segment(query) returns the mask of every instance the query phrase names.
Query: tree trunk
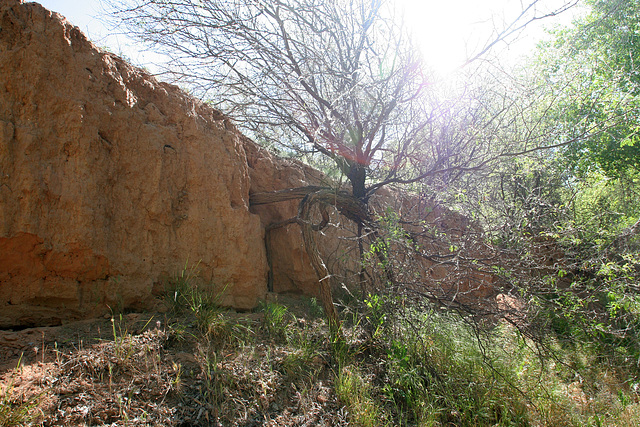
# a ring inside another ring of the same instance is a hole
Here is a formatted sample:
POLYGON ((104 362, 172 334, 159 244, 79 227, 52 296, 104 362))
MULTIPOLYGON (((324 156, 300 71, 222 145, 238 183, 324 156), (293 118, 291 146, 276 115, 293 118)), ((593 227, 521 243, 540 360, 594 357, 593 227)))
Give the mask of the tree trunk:
POLYGON ((366 203, 366 189, 365 185, 366 177, 366 168, 356 163, 352 165, 349 173, 347 177, 352 186, 352 193, 354 197, 364 203, 366 203))
POLYGON ((298 216, 300 220, 305 248, 310 260, 319 280, 320 299, 328 321, 332 341, 335 342, 342 340, 342 332, 339 317, 333 301, 331 286, 331 275, 319 254, 315 238, 314 228, 311 219, 311 210, 316 203, 323 203, 320 196, 323 192, 317 192, 306 196, 300 203, 299 212, 298 216))

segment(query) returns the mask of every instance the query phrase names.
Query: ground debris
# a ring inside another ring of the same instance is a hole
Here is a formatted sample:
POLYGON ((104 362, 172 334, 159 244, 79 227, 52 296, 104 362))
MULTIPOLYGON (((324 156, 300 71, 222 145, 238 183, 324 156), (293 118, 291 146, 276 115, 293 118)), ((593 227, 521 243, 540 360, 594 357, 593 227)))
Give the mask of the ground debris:
POLYGON ((328 376, 322 357, 317 352, 307 357, 283 343, 275 344, 269 336, 261 343, 259 322, 253 313, 244 318, 230 312, 225 328, 245 322, 242 340, 234 340, 230 334, 225 334, 224 342, 219 342, 220 333, 202 333, 191 318, 167 318, 165 314, 129 315, 51 328, 40 328, 15 332, 3 331, 0 340, 13 344, 1 352, 0 390, 4 402, 8 401, 25 411, 21 421, 15 425, 68 426, 125 426, 321 426, 340 425, 338 402, 327 381, 320 379, 328 376))

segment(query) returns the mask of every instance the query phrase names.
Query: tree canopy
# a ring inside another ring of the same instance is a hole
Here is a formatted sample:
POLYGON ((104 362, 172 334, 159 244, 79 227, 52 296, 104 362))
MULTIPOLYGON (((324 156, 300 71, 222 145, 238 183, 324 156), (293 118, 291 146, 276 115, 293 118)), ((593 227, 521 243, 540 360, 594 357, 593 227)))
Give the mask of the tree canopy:
POLYGON ((547 118, 558 128, 558 137, 571 141, 563 151, 569 165, 580 175, 598 170, 610 178, 618 178, 626 174, 640 170, 639 110, 640 104, 640 65, 637 60, 640 56, 640 5, 637 1, 615 0, 601 1, 591 0, 586 3, 591 6, 590 13, 570 27, 556 31, 553 41, 544 46, 540 55, 544 84, 553 89, 557 104, 549 113, 547 118))
MULTIPOLYGON (((329 158, 350 183, 353 196, 365 202, 377 189, 387 184, 415 182, 442 173, 477 169, 494 155, 495 145, 491 130, 504 125, 503 113, 517 102, 494 90, 469 86, 463 94, 445 99, 406 30, 391 1, 385 0, 244 0, 111 1, 117 18, 138 38, 169 55, 173 73, 238 121, 244 130, 260 142, 293 153, 316 153, 329 158)), ((536 7, 540 2, 536 0, 523 6, 521 13, 494 34, 473 58, 478 59, 499 41, 522 29, 530 22, 559 13, 576 2, 568 1, 555 9, 542 11, 536 7)))

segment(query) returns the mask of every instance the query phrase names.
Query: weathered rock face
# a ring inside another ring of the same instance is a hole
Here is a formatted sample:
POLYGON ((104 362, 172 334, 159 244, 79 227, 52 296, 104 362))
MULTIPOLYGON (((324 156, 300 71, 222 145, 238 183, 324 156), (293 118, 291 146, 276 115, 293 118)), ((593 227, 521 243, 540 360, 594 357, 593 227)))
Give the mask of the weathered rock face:
MULTIPOLYGON (((272 291, 278 293, 288 292, 316 295, 318 291, 318 280, 305 249, 300 228, 296 223, 287 226, 274 229, 268 232, 266 243, 271 261, 272 281, 272 291)), ((268 192, 310 185, 319 185, 322 181, 322 175, 317 171, 295 161, 281 159, 273 155, 266 150, 255 145, 250 140, 245 140, 245 146, 251 179, 251 193, 268 192)), ((250 209, 259 215, 265 228, 296 216, 298 212, 298 201, 288 201, 265 205, 255 206, 250 209)))
MULTIPOLYGON (((269 229, 272 226, 295 217, 298 213, 299 201, 295 200, 262 205, 252 206, 251 211, 259 215, 266 230, 265 244, 269 255, 272 277, 272 292, 301 294, 318 297, 319 289, 318 278, 305 249, 300 226, 295 224, 269 229)), ((266 150, 245 139, 245 147, 251 180, 250 193, 262 193, 307 186, 319 186, 332 187, 336 184, 326 177, 321 172, 295 160, 278 158, 266 150)), ((332 274, 334 287, 342 286, 345 281, 352 286, 359 268, 359 255, 354 241, 356 226, 343 218, 331 207, 329 211, 331 223, 316 236, 319 254, 332 274)), ((316 220, 321 222, 318 214, 316 220)))
POLYGON ((73 318, 100 315, 110 308, 150 308, 165 279, 176 275, 186 264, 197 265, 202 278, 226 289, 225 302, 237 308, 251 309, 266 292, 267 265, 260 218, 248 210, 248 198, 251 185, 244 146, 239 133, 225 117, 168 84, 161 83, 113 55, 99 50, 73 25, 35 3, 3 0, 0 6, 0 326, 54 323, 73 318))

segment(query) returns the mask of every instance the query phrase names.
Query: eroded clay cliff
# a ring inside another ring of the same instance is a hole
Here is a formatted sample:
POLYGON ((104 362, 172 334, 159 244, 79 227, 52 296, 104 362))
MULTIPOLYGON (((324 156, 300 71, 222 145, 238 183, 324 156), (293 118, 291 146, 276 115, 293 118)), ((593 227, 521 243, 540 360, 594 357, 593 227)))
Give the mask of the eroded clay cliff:
POLYGON ((250 177, 241 135, 224 116, 172 86, 160 82, 112 54, 101 51, 64 18, 36 4, 2 0, 0 8, 0 326, 54 323, 77 317, 102 314, 112 308, 150 308, 167 279, 178 274, 185 265, 196 266, 202 279, 226 288, 224 302, 240 309, 252 308, 265 295, 267 268, 260 217, 248 211, 250 177))

